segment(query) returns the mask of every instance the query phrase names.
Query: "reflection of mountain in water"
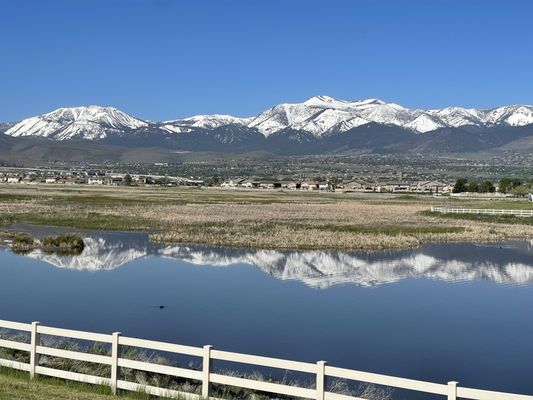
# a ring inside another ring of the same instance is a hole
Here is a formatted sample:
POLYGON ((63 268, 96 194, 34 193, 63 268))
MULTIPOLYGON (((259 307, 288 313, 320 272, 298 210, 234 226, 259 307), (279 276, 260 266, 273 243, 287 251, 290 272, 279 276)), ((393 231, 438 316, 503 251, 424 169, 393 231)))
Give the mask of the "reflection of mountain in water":
POLYGON ((148 242, 146 235, 132 234, 104 234, 97 236, 90 236, 85 239, 86 247, 80 256, 67 256, 48 254, 39 251, 31 252, 29 256, 49 263, 61 268, 97 271, 114 269, 137 259, 149 256, 158 256, 182 261, 196 265, 225 266, 237 264, 247 264, 255 266, 264 272, 283 280, 299 280, 312 287, 325 288, 332 285, 349 283, 365 286, 373 286, 393 282, 407 278, 426 278, 452 281, 484 279, 499 283, 518 284, 533 284, 533 262, 530 244, 523 242, 513 243, 505 246, 493 245, 480 246, 472 244, 439 244, 427 245, 415 250, 390 253, 376 253, 372 254, 311 251, 287 251, 236 249, 190 246, 163 246, 148 242))
POLYGON ((61 268, 96 271, 99 270, 108 270, 116 268, 147 255, 147 249, 135 246, 135 248, 127 243, 121 241, 111 242, 103 238, 89 237, 84 238, 85 247, 81 255, 70 255, 52 254, 37 250, 28 254, 29 256, 49 263, 61 268))

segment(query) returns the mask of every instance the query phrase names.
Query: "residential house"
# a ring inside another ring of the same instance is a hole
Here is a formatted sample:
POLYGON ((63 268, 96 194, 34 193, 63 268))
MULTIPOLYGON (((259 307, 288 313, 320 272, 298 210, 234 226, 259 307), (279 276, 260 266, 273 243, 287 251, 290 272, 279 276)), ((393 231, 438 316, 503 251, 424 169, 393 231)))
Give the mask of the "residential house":
POLYGON ((393 192, 408 192, 412 189, 410 183, 399 181, 392 181, 394 182, 389 182, 384 185, 383 187, 386 191, 393 192))
POLYGON ((312 181, 306 181, 301 183, 301 189, 304 190, 318 190, 318 185, 316 182, 312 181))
POLYGON ((444 182, 434 180, 432 181, 421 181, 414 184, 411 188, 412 191, 420 192, 425 193, 435 193, 433 194, 442 193, 450 193, 454 186, 444 182))
POLYGON ((259 188, 268 189, 276 189, 281 188, 281 184, 280 182, 272 181, 260 181, 259 186, 259 188))
POLYGON ((286 183, 282 184, 282 187, 284 187, 291 190, 297 190, 301 189, 302 182, 284 182, 286 183))
POLYGON ((231 180, 223 182, 221 185, 222 188, 235 188, 241 186, 242 182, 246 181, 243 179, 231 179, 231 180))
POLYGON ((334 191, 335 189, 333 185, 330 182, 326 181, 322 181, 317 184, 318 186, 318 190, 325 191, 334 191))
POLYGON ((34 185, 40 183, 38 178, 34 175, 26 175, 21 181, 21 183, 26 184, 32 184, 34 185))
POLYGON ((374 185, 358 180, 355 180, 344 183, 343 184, 343 189, 346 191, 373 191, 374 189, 374 185))
POLYGON ((122 185, 124 180, 122 176, 116 175, 112 175, 114 176, 110 176, 105 179, 105 184, 108 185, 115 186, 122 185))
POLYGON ((255 188, 259 187, 260 182, 251 180, 243 180, 240 185, 243 188, 255 188))
POLYGON ((10 184, 16 183, 20 183, 22 181, 22 177, 21 177, 17 175, 12 175, 7 177, 7 183, 12 183, 10 184))
POLYGON ((104 178, 99 176, 92 176, 88 178, 87 183, 90 185, 103 185, 104 183, 104 178))

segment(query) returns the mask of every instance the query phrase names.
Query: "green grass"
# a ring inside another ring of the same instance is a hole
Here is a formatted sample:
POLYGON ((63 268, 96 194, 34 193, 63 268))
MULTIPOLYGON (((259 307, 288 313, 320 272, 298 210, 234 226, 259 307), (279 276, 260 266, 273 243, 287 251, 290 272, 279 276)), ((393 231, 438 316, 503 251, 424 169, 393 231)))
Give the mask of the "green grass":
MULTIPOLYGON (((92 385, 52 378, 40 377, 30 380, 28 373, 0 367, 0 400, 110 400, 118 397, 113 396, 109 387, 101 385, 92 385)), ((150 399, 149 395, 142 393, 125 392, 120 394, 118 398, 127 400, 132 399, 150 399)))
POLYGON ((128 231, 143 231, 156 230, 160 228, 159 224, 152 220, 128 216, 126 215, 122 216, 104 215, 90 212, 86 213, 79 212, 72 215, 65 215, 62 213, 27 213, 13 214, 0 216, 0 226, 8 226, 15 223, 23 223, 27 224, 64 227, 69 227, 81 229, 128 231))
POLYGON ((516 200, 496 200, 492 201, 476 202, 468 205, 468 208, 491 209, 506 209, 529 210, 533 210, 533 203, 529 202, 524 199, 518 199, 516 200))
POLYGON ((431 212, 430 210, 421 212, 422 215, 441 218, 446 219, 465 220, 494 223, 510 224, 533 225, 533 217, 523 217, 511 215, 495 215, 473 214, 463 214, 447 213, 431 212))

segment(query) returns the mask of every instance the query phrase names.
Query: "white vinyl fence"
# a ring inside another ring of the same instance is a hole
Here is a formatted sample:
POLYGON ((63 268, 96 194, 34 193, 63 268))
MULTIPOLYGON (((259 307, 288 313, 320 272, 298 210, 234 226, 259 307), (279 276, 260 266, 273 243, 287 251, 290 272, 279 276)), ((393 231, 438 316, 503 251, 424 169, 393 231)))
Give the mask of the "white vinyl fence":
POLYGON ((507 209, 482 209, 460 208, 436 207, 431 207, 432 212, 448 213, 463 214, 474 214, 497 215, 511 215, 518 216, 529 217, 533 216, 533 210, 507 209))
POLYGON ((0 366, 29 372, 32 377, 38 374, 58 378, 88 383, 109 385, 115 394, 117 389, 132 391, 143 391, 156 396, 180 397, 192 400, 206 399, 210 397, 210 384, 219 384, 277 394, 317 400, 362 400, 355 397, 334 393, 327 390, 327 378, 331 377, 445 396, 449 400, 460 398, 476 400, 533 400, 533 396, 489 391, 461 387, 454 381, 444 384, 440 384, 364 372, 328 366, 326 362, 320 360, 316 364, 215 350, 211 346, 193 347, 134 338, 124 337, 120 333, 104 334, 48 327, 36 322, 30 324, 0 320, 0 328, 31 333, 31 343, 25 343, 9 340, 0 340, 0 347, 28 352, 30 356, 30 364, 0 359, 0 366), (314 375, 316 380, 316 388, 312 389, 219 374, 212 371, 213 360, 218 360, 306 373, 314 375), (120 367, 200 381, 202 386, 202 396, 158 387, 142 385, 120 379, 120 367), (202 370, 186 369, 121 358, 121 345, 198 357, 203 360, 202 370), (39 366, 40 355, 44 355, 107 365, 111 367, 110 377, 105 378, 39 366), (111 356, 96 355, 82 352, 65 350, 44 346, 41 341, 41 335, 49 335, 80 340, 111 344, 111 356))

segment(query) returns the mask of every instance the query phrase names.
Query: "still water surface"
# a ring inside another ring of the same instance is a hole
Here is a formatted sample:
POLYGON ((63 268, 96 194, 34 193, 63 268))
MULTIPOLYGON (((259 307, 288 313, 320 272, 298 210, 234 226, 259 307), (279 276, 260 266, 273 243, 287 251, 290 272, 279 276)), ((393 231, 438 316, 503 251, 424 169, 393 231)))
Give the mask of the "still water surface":
POLYGON ((0 249, 0 319, 28 322, 37 320, 47 325, 101 332, 121 331, 125 335, 199 346, 207 344, 226 350, 313 362, 325 359, 332 365, 437 382, 456 380, 465 386, 533 394, 533 249, 529 242, 513 242, 495 245, 453 244, 435 244, 408 251, 367 254, 358 253, 240 250, 206 247, 153 245, 144 234, 120 233, 86 234, 86 248, 80 257, 64 257, 35 252, 25 256, 15 255, 7 249, 0 249))

